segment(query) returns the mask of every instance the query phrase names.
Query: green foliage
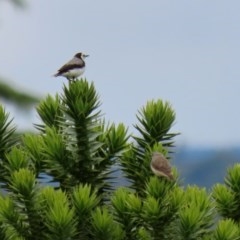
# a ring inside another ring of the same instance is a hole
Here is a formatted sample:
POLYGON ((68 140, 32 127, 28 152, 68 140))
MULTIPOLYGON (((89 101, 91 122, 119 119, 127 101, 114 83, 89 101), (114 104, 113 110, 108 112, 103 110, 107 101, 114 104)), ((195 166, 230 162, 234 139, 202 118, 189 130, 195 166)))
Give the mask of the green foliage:
POLYGON ((122 169, 126 176, 130 181, 132 185, 130 186, 134 189, 141 195, 143 195, 142 189, 144 188, 146 181, 148 181, 149 177, 152 173, 149 167, 152 152, 159 151, 165 155, 169 150, 171 153, 171 149, 173 146, 173 138, 179 133, 168 133, 175 119, 175 113, 168 102, 164 103, 162 100, 152 101, 147 102, 146 106, 141 109, 138 114, 137 117, 139 124, 136 124, 135 127, 141 136, 132 136, 135 141, 130 147, 129 151, 122 156, 121 161, 122 169))
POLYGON ((119 224, 115 222, 112 215, 108 212, 106 208, 101 208, 103 209, 97 208, 96 210, 92 212, 92 229, 93 227, 92 234, 92 239, 100 239, 98 240, 112 239, 116 240, 125 239, 124 234, 119 224))
MULTIPOLYGON (((44 159, 43 150, 44 143, 43 138, 41 135, 25 134, 24 134, 22 138, 23 148, 24 146, 24 151, 27 153, 29 166, 33 169, 37 177, 40 174, 43 168, 44 159)), ((16 160, 15 160, 16 162, 18 161, 16 160)))
POLYGON ((5 153, 7 153, 15 143, 14 139, 13 138, 13 134, 15 131, 15 126, 12 126, 12 123, 13 119, 9 119, 9 114, 5 112, 4 108, 0 105, 0 143, 0 158, 3 159, 4 159, 5 155, 5 153))
POLYGON ((11 148, 16 144, 16 138, 13 136, 16 129, 12 124, 13 119, 9 119, 9 114, 5 112, 5 109, 0 104, 0 186, 4 187, 5 186, 4 182, 6 178, 7 174, 7 166, 5 165, 7 162, 6 154, 10 152, 11 148))
POLYGON ((219 212, 224 218, 230 218, 239 223, 240 219, 240 201, 239 203, 240 195, 240 164, 236 164, 233 167, 228 169, 228 174, 226 178, 225 179, 225 185, 219 184, 216 185, 213 189, 213 196, 216 202, 216 205, 219 212))
POLYGON ((89 185, 88 184, 84 185, 80 184, 74 188, 73 192, 71 196, 72 204, 74 208, 77 222, 77 227, 79 235, 83 238, 87 238, 88 235, 89 237, 91 232, 90 223, 91 215, 93 210, 98 206, 99 206, 100 200, 100 199, 97 195, 97 191, 95 190, 89 185))
POLYGON ((46 207, 45 212, 45 225, 48 231, 46 231, 46 239, 71 239, 75 236, 77 235, 76 221, 74 217, 74 211, 75 210, 71 209, 68 197, 64 192, 60 191, 55 192, 51 189, 50 191, 44 193, 46 207))
POLYGON ((25 232, 25 227, 21 224, 22 225, 17 224, 23 220, 23 218, 20 214, 15 208, 15 205, 14 200, 8 197, 0 197, 0 213, 1 231, 2 239, 20 239, 21 237, 25 232))
POLYGON ((64 93, 60 97, 56 95, 55 99, 49 96, 41 102, 37 110, 45 125, 39 125, 36 127, 44 133, 43 140, 43 153, 44 157, 43 164, 45 171, 52 175, 54 181, 59 182, 61 187, 65 189, 69 189, 79 183, 90 183, 98 188, 99 193, 104 193, 106 189, 111 189, 109 181, 111 172, 112 161, 119 152, 123 150, 128 138, 126 129, 121 123, 118 127, 113 124, 106 128, 100 118, 101 114, 98 108, 100 104, 95 90, 93 84, 89 84, 86 80, 81 80, 73 83, 63 88, 64 93))
POLYGON ((125 151, 128 145, 127 144, 129 137, 127 133, 127 128, 121 123, 118 125, 113 124, 115 123, 109 124, 105 124, 105 121, 101 121, 99 128, 99 131, 103 133, 98 137, 98 141, 102 143, 101 147, 103 150, 100 154, 102 158, 108 159, 110 158, 114 160, 114 157, 116 157, 125 151))
POLYGON ((139 124, 136 124, 135 127, 141 135, 141 137, 134 137, 140 147, 145 148, 149 146, 152 147, 156 143, 161 142, 164 147, 170 147, 174 144, 172 138, 179 134, 173 133, 168 133, 173 124, 175 120, 175 113, 168 102, 165 103, 160 99, 156 101, 151 101, 147 102, 146 106, 141 109, 138 114, 137 117, 139 124))
POLYGON ((200 239, 207 235, 211 230, 212 225, 213 227, 214 209, 210 197, 207 193, 205 189, 200 189, 197 187, 188 187, 186 190, 186 194, 184 200, 184 206, 179 213, 179 235, 182 236, 181 239, 200 239))
POLYGON ((146 198, 143 203, 143 211, 142 215, 144 220, 145 226, 149 231, 154 239, 168 239, 171 235, 176 236, 176 227, 173 228, 172 225, 178 217, 178 213, 181 206, 184 195, 183 190, 175 185, 174 183, 166 181, 161 181, 156 177, 151 177, 149 181, 146 185, 146 198))
POLYGON ((47 99, 42 100, 39 105, 36 109, 40 117, 43 121, 45 125, 37 124, 35 125, 37 129, 44 132, 45 128, 45 126, 50 127, 55 127, 57 130, 60 127, 58 123, 60 119, 61 116, 62 118, 61 106, 61 102, 60 98, 57 93, 55 97, 55 98, 49 95, 45 98, 47 99))
POLYGON ((191 185, 185 189, 179 186, 177 170, 173 168, 174 181, 160 177, 154 176, 150 167, 152 152, 160 152, 169 159, 168 153, 173 151, 174 137, 179 134, 169 132, 175 119, 175 113, 169 103, 158 100, 149 102, 137 113, 136 135, 128 135, 128 129, 122 124, 106 123, 99 109, 100 101, 93 84, 81 79, 63 86, 63 93, 48 97, 40 102, 37 111, 42 120, 41 124, 35 125, 38 130, 37 134, 24 134, 17 145, 13 135, 15 130, 9 115, 0 106, 0 184, 1 188, 0 203, 0 239, 7 240, 14 239, 35 240, 52 239, 57 240, 74 239, 82 239, 86 240, 95 239, 113 240, 118 239, 130 240, 134 239, 145 240, 172 240, 209 239, 226 240, 239 239, 239 207, 240 165, 236 165, 229 170, 224 185, 217 184, 213 189, 213 195, 205 190, 191 185), (119 184, 123 181, 122 174, 127 182, 125 186, 117 188, 114 182, 119 184), (215 215, 217 211, 225 219, 218 221, 215 215))
POLYGON ((146 187, 150 190, 147 194, 146 198, 141 198, 135 194, 124 188, 120 188, 116 191, 114 196, 112 198, 112 203, 114 210, 113 212, 117 221, 121 223, 126 233, 125 239, 134 239, 138 236, 142 235, 143 240, 145 238, 152 237, 149 239, 161 239, 169 237, 169 233, 167 233, 166 229, 170 230, 169 229, 173 220, 177 217, 177 212, 181 204, 183 196, 183 191, 178 188, 173 186, 166 189, 165 193, 161 188, 164 184, 155 177, 150 180, 146 187), (159 189, 155 191, 151 194, 151 189, 155 186, 159 189))
POLYGON ((239 226, 236 225, 232 220, 228 219, 224 220, 220 220, 215 231, 212 237, 212 239, 221 240, 239 240, 240 238, 240 231, 239 226))
MULTIPOLYGON (((9 85, 5 84, 7 83, 0 82, 0 97, 10 102, 12 102, 18 106, 22 108, 31 107, 38 102, 39 102, 39 98, 37 98, 37 97, 20 91, 15 89, 9 85)), ((15 3, 19 3, 18 5, 20 6, 20 2, 21 3, 24 1, 14 0, 15 3)))
POLYGON ((213 197, 214 197, 216 201, 217 207, 219 211, 223 217, 234 217, 234 216, 237 212, 237 207, 238 203, 236 200, 233 192, 225 186, 220 184, 216 184, 214 187, 213 192, 213 197))
POLYGON ((132 193, 130 193, 127 189, 123 188, 119 188, 115 193, 113 197, 112 198, 112 204, 114 209, 113 212, 116 220, 122 225, 124 229, 126 234, 125 239, 133 239, 136 235, 137 227, 141 224, 141 220, 140 215, 142 207, 142 203, 141 199, 136 196, 132 193))

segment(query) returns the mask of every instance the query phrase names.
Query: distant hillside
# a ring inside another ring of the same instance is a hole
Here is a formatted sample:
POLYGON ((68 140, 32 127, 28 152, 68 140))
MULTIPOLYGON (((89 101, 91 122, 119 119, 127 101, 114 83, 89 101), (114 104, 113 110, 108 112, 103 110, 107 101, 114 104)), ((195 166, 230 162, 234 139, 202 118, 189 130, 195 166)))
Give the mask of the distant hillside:
POLYGON ((219 182, 222 183, 227 173, 228 168, 234 165, 234 163, 240 162, 240 148, 235 148, 223 150, 216 149, 184 148, 179 148, 173 155, 173 163, 178 169, 180 174, 180 178, 183 182, 184 185, 191 184, 195 184, 199 186, 205 186, 203 187, 211 188, 214 184, 219 182))

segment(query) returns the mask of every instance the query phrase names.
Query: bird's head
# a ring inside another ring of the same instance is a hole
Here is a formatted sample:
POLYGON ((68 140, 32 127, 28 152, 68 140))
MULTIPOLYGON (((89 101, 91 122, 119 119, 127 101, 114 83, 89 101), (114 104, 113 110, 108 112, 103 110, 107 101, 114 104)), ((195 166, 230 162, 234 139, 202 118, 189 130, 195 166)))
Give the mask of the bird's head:
POLYGON ((89 55, 82 53, 77 53, 77 55, 76 53, 74 57, 81 59, 84 59, 89 56, 89 55))
POLYGON ((153 152, 152 155, 153 158, 164 157, 164 155, 162 153, 158 152, 153 152))

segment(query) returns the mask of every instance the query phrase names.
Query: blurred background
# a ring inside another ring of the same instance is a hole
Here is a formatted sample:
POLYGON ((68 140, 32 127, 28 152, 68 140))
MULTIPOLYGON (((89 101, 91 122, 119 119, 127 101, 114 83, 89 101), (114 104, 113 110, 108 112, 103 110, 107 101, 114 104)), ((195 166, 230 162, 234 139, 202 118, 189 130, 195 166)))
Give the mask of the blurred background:
POLYGON ((159 98, 170 102, 176 113, 176 121, 172 131, 182 133, 176 140, 176 152, 173 157, 173 164, 177 166, 183 183, 210 187, 217 182, 223 182, 228 168, 240 160, 240 113, 239 109, 240 97, 240 75, 239 60, 240 56, 239 1, 206 0, 196 1, 162 1, 156 0, 146 1, 132 0, 112 1, 108 0, 96 1, 73 1, 43 0, 39 1, 17 0, 0 0, 0 101, 12 115, 20 131, 33 131, 33 123, 39 122, 35 108, 41 98, 47 95, 61 92, 66 79, 51 77, 57 70, 76 53, 82 51, 91 55, 86 61, 87 67, 84 75, 89 81, 93 81, 100 96, 102 104, 101 108, 107 120, 118 123, 122 122, 129 127, 129 132, 135 132, 133 126, 136 122, 136 112, 150 100, 159 98))

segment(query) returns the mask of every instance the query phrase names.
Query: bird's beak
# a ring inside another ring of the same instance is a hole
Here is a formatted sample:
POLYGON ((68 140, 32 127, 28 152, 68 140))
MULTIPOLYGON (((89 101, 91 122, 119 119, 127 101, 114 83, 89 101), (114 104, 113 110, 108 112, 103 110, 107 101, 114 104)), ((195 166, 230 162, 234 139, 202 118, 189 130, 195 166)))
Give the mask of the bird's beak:
POLYGON ((87 57, 90 55, 85 54, 82 56, 87 57))

